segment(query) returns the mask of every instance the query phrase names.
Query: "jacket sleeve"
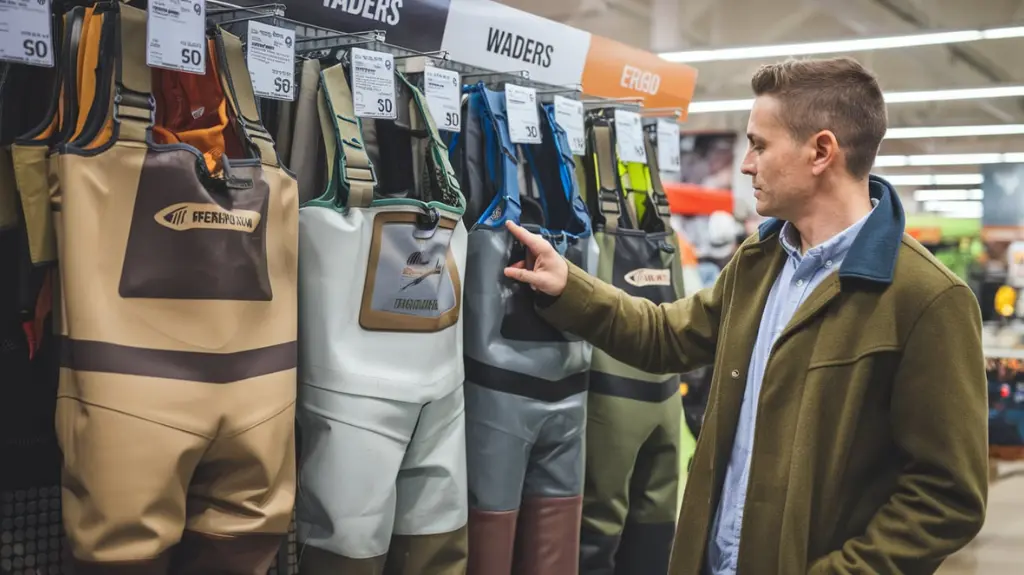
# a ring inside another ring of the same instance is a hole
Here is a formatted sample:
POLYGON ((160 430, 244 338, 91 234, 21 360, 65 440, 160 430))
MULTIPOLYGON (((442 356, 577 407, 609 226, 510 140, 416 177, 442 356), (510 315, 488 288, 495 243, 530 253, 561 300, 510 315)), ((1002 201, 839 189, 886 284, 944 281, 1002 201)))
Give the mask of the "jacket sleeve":
POLYGON ((945 290, 929 304, 912 329, 897 370, 891 397, 891 425, 897 446, 908 460, 891 499, 877 511, 863 535, 845 542, 841 549, 816 561, 810 568, 811 575, 840 574, 933 574, 944 559, 970 542, 981 528, 984 520, 988 483, 988 417, 987 382, 981 332, 981 318, 978 304, 970 289, 960 283, 945 290))
POLYGON ((570 262, 568 283, 563 293, 546 307, 538 306, 540 314, 557 329, 577 334, 619 361, 651 373, 677 373, 689 371, 711 363, 716 349, 723 298, 733 263, 728 263, 713 287, 706 288, 694 295, 674 302, 657 305, 647 299, 630 296, 621 290, 591 276, 570 262))

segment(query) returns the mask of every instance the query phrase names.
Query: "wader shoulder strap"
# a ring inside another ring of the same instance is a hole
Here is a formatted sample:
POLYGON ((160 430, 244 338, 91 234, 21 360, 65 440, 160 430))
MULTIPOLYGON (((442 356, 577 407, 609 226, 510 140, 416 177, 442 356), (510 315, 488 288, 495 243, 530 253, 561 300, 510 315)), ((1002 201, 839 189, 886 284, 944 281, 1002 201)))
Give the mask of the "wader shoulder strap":
POLYGON ((337 163, 336 168, 339 178, 337 205, 347 208, 366 208, 372 203, 377 182, 377 177, 362 140, 360 120, 355 116, 352 94, 342 65, 336 65, 320 72, 326 96, 340 144, 337 148, 337 163))
POLYGON ((398 72, 397 76, 410 92, 417 113, 413 115, 413 129, 420 128, 415 123, 417 117, 424 122, 428 138, 428 154, 430 158, 431 175, 442 197, 437 199, 462 211, 467 207, 461 187, 449 158, 446 145, 442 139, 433 117, 429 112, 423 93, 402 74, 398 72))
POLYGON ((155 111, 155 103, 152 97, 152 80, 151 71, 146 64, 147 40, 147 11, 128 6, 120 5, 118 14, 120 46, 120 68, 115 88, 114 103, 114 120, 116 127, 116 138, 120 140, 146 143, 154 121, 155 111))
POLYGON ((217 27, 214 32, 215 44, 218 48, 218 65, 220 69, 220 78, 224 94, 230 105, 244 137, 264 165, 277 168, 280 164, 272 136, 261 123, 250 76, 245 60, 242 44, 239 38, 217 27))
POLYGON ((671 214, 668 200, 661 181, 657 152, 650 138, 645 137, 645 145, 648 162, 645 170, 646 174, 649 203, 655 208, 658 216, 662 221, 665 227, 665 231, 671 231, 671 214))
POLYGON ((624 199, 619 178, 617 156, 613 131, 608 121, 603 119, 595 118, 591 127, 589 136, 591 140, 593 160, 595 164, 597 197, 592 200, 592 204, 604 220, 604 229, 612 233, 620 226, 623 213, 624 199))
POLYGON ((323 199, 334 198, 336 185, 334 179, 336 171, 338 140, 335 123, 328 103, 326 91, 323 83, 319 82, 317 93, 317 110, 320 122, 320 128, 325 150, 327 174, 327 184, 323 199))
POLYGON ((487 184, 497 188, 488 206, 481 215, 476 225, 494 228, 504 226, 505 221, 519 222, 521 213, 520 192, 518 184, 518 163, 515 147, 511 140, 507 118, 506 102, 504 93, 490 90, 481 83, 475 87, 476 94, 471 95, 471 106, 479 106, 484 140, 484 156, 487 184), (500 173, 493 173, 496 168, 500 173))
POLYGON ((565 197, 568 202, 572 216, 584 226, 580 235, 588 235, 592 229, 591 219, 587 211, 585 203, 580 193, 580 188, 576 173, 575 159, 572 153, 567 134, 563 128, 558 125, 555 107, 549 104, 542 108, 553 133, 553 139, 559 160, 559 174, 565 197))

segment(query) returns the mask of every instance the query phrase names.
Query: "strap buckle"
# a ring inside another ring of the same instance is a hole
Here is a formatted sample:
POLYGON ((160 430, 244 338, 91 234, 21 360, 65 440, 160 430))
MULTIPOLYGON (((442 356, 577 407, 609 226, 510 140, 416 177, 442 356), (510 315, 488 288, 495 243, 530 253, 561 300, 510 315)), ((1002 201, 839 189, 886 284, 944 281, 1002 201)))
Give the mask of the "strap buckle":
POLYGON ((155 116, 156 106, 154 97, 150 94, 141 94, 133 92, 125 92, 123 87, 117 87, 113 100, 113 120, 118 123, 124 118, 140 121, 144 121, 143 118, 129 114, 124 116, 121 111, 122 106, 148 111, 148 121, 150 125, 155 125, 155 116))

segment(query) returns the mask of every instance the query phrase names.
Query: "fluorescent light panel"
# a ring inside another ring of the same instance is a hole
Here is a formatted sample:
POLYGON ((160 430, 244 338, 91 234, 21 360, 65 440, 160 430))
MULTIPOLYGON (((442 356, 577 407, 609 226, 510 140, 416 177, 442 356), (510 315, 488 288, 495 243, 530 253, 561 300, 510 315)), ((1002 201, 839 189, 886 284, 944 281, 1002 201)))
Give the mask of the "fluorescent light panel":
POLYGON ((686 63, 769 58, 854 52, 949 44, 986 40, 1024 37, 1024 27, 1016 26, 981 30, 968 30, 937 32, 909 35, 788 44, 670 52, 661 53, 660 57, 668 61, 686 63))
POLYGON ((912 155, 897 155, 877 156, 874 167, 941 166, 946 165, 969 165, 1015 163, 1024 163, 1024 153, 967 153, 963 154, 934 154, 912 155))
POLYGON ((972 186, 981 185, 984 179, 982 174, 978 173, 974 174, 916 174, 910 175, 906 174, 894 175, 881 175, 885 180, 895 186, 972 186))
POLYGON ((1019 135, 1024 134, 1024 124, 1001 124, 997 125, 945 126, 889 128, 884 138, 889 140, 896 139, 945 138, 958 137, 993 136, 1006 135, 1019 135))
POLYGON ((983 213, 983 205, 981 201, 957 201, 951 202, 935 201, 933 202, 924 202, 923 209, 929 212, 935 212, 947 217, 966 218, 981 218, 983 213))
MULTIPOLYGON (((923 91, 893 92, 884 94, 886 104, 962 100, 987 99, 1024 96, 1024 85, 1010 86, 923 91)), ((747 99, 723 100, 700 102, 692 102, 688 108, 689 114, 737 111, 746 111, 751 109, 754 101, 753 97, 747 99)))
POLYGON ((914 191, 913 195, 914 201, 921 202, 942 201, 947 202, 980 201, 985 197, 982 189, 919 189, 914 191))

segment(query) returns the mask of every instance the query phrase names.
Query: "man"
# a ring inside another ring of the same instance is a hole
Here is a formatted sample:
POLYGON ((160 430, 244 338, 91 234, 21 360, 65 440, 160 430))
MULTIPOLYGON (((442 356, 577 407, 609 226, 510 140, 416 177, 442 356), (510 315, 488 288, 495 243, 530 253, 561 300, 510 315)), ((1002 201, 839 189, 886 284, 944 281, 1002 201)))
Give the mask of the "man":
POLYGON ((579 334, 617 358, 650 372, 684 372, 706 364, 714 364, 711 398, 687 484, 670 568, 671 575, 932 574, 946 557, 968 543, 982 526, 987 493, 987 402, 979 307, 971 291, 904 232, 904 212, 891 185, 868 174, 886 129, 885 105, 877 80, 854 60, 842 59, 792 61, 760 68, 751 81, 756 98, 748 124, 749 145, 742 171, 753 178, 758 213, 770 217, 740 248, 714 285, 695 296, 662 306, 628 296, 570 265, 543 242, 518 227, 511 230, 532 252, 526 262, 506 269, 506 274, 548 296, 538 305, 552 325, 579 334))

